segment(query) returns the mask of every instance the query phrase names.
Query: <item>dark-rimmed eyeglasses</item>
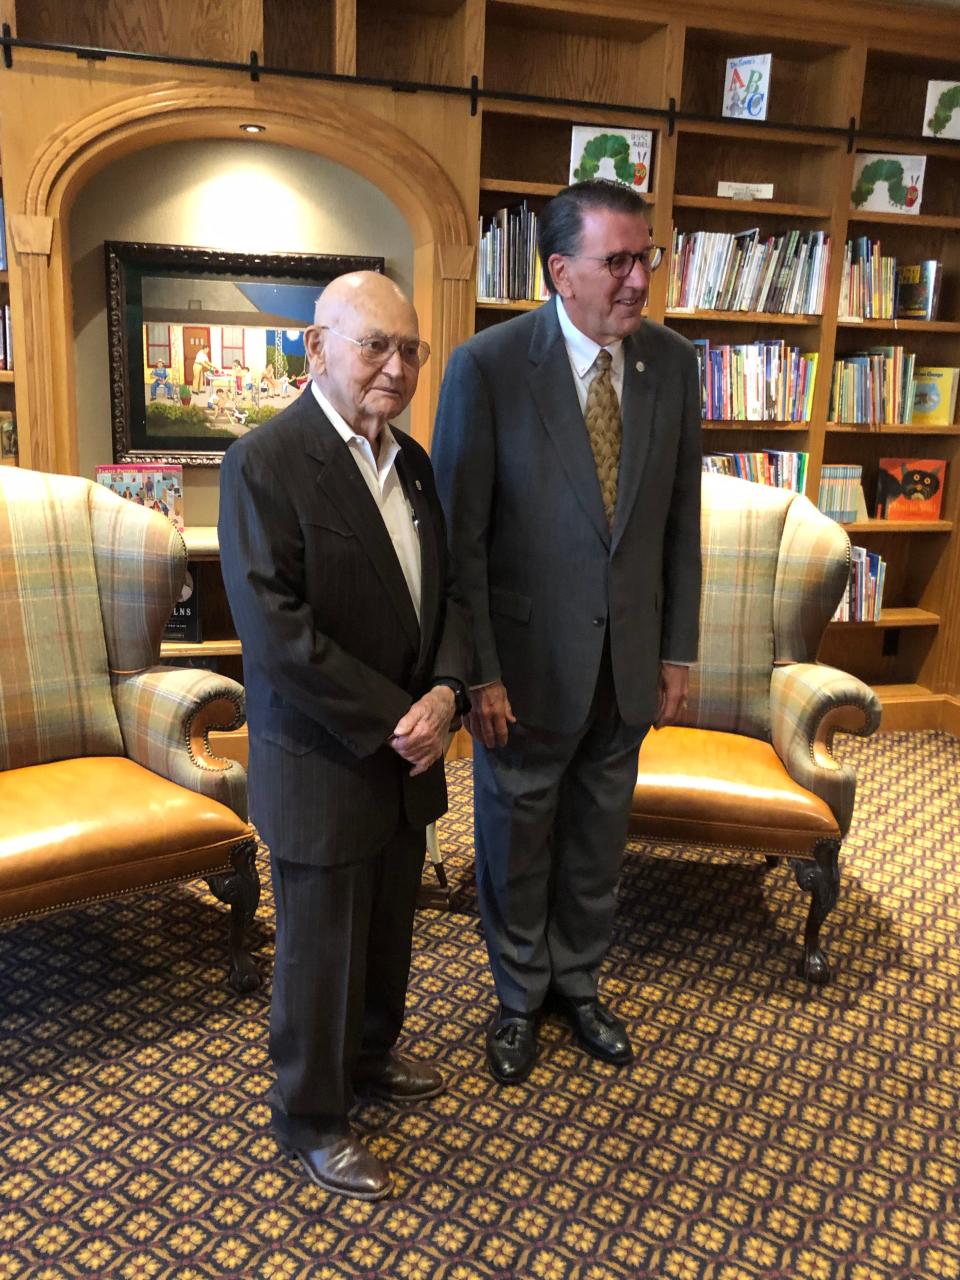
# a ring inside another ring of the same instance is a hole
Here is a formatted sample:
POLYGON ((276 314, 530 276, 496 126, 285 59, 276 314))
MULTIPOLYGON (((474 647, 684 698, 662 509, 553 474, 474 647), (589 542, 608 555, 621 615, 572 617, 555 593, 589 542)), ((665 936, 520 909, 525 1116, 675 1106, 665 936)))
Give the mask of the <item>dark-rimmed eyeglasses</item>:
POLYGON ((424 341, 408 338, 397 338, 379 333, 369 334, 358 340, 347 335, 329 326, 319 326, 359 347, 361 356, 365 362, 373 366, 384 366, 395 352, 399 353, 402 362, 409 367, 419 369, 424 366, 430 356, 430 345, 424 341))
POLYGON ((654 272, 663 262, 666 251, 662 246, 652 245, 639 253, 621 252, 602 257, 591 255, 574 255, 574 256, 604 263, 612 276, 617 279, 624 279, 628 277, 638 262, 648 274, 654 272))

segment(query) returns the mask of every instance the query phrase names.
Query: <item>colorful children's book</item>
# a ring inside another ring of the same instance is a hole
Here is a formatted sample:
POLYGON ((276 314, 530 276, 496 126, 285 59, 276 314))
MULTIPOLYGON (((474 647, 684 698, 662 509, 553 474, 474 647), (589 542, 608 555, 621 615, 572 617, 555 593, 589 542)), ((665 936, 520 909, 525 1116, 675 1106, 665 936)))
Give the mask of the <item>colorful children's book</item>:
POLYGON ((133 464, 101 465, 96 468, 96 480, 120 496, 167 516, 178 530, 183 531, 183 469, 181 464, 133 464))
POLYGON ((942 272, 942 263, 934 259, 912 264, 902 264, 897 267, 895 312, 896 318, 932 320, 937 318, 942 272))
POLYGON ((944 139, 960 139, 960 82, 933 80, 928 82, 922 132, 924 136, 932 136, 944 139))
POLYGON ((764 120, 767 116, 772 55, 768 53, 727 59, 722 104, 722 115, 726 117, 757 120, 764 120))
POLYGON ((926 156, 913 154, 886 154, 865 152, 857 155, 855 160, 851 198, 852 207, 857 211, 887 212, 918 215, 921 207, 926 156))
POLYGON ((943 459, 881 458, 879 462, 876 514, 879 519, 930 521, 940 519, 946 463, 943 459))
POLYGON ((631 186, 639 192, 648 192, 650 187, 653 134, 648 130, 628 129, 621 126, 599 127, 590 125, 572 127, 569 181, 573 183, 599 178, 605 178, 631 186))
POLYGON ((928 426, 951 426, 954 422, 960 373, 958 367, 920 366, 914 370, 915 394, 912 424, 928 426))

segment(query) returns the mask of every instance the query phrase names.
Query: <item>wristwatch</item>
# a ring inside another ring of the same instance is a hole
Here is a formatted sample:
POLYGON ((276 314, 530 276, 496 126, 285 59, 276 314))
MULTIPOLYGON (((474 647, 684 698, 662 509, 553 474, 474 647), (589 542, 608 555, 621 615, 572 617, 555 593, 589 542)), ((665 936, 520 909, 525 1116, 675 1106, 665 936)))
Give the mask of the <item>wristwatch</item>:
POLYGON ((461 681, 451 677, 444 677, 434 680, 432 687, 443 686, 448 688, 453 692, 455 701, 454 710, 455 716, 462 718, 470 709, 470 703, 465 687, 461 681))

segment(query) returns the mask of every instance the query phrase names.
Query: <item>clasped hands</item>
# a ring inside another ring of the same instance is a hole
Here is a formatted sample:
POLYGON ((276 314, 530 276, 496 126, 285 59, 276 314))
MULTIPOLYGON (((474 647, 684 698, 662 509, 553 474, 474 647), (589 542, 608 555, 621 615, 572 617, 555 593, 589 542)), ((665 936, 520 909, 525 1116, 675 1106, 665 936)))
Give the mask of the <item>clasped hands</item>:
POLYGON ((397 724, 388 743, 404 760, 413 765, 409 776, 415 777, 427 771, 445 752, 448 733, 456 706, 453 692, 448 686, 436 685, 412 705, 397 724))

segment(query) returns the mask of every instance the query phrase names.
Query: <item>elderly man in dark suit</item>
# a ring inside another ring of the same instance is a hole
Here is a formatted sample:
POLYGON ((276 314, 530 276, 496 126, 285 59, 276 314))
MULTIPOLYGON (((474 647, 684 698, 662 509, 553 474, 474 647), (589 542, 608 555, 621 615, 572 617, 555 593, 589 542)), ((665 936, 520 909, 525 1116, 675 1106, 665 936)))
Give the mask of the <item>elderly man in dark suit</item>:
POLYGON ((558 1006, 589 1053, 619 1065, 632 1057, 626 1028, 598 997, 598 973, 608 942, 640 744, 649 726, 672 721, 685 701, 689 664, 696 658, 700 583, 700 402, 697 360, 689 342, 642 317, 650 276, 660 262, 641 196, 620 184, 596 181, 565 188, 542 212, 539 250, 552 297, 542 308, 483 331, 455 351, 445 372, 432 451, 458 578, 472 610, 475 646, 469 727, 473 735, 477 879, 481 914, 500 1006, 487 1033, 488 1064, 499 1082, 525 1079, 537 1058, 537 1017, 546 1003, 558 1006))
POLYGON ((425 827, 447 807, 442 757, 448 729, 462 703, 469 651, 466 610, 456 597, 448 570, 444 523, 428 458, 416 441, 387 425, 409 403, 430 348, 419 339, 417 314, 396 285, 376 273, 358 272, 332 281, 318 301, 314 325, 304 334, 312 379, 295 403, 227 449, 222 467, 219 533, 223 574, 243 653, 250 741, 249 782, 251 815, 270 849, 278 919, 269 1042, 277 1078, 270 1099, 274 1130, 282 1147, 296 1156, 312 1180, 327 1190, 371 1200, 389 1194, 390 1174, 350 1130, 347 1117, 357 1089, 402 1102, 427 1098, 444 1088, 439 1071, 397 1053, 411 953, 412 921, 425 850, 425 827))

